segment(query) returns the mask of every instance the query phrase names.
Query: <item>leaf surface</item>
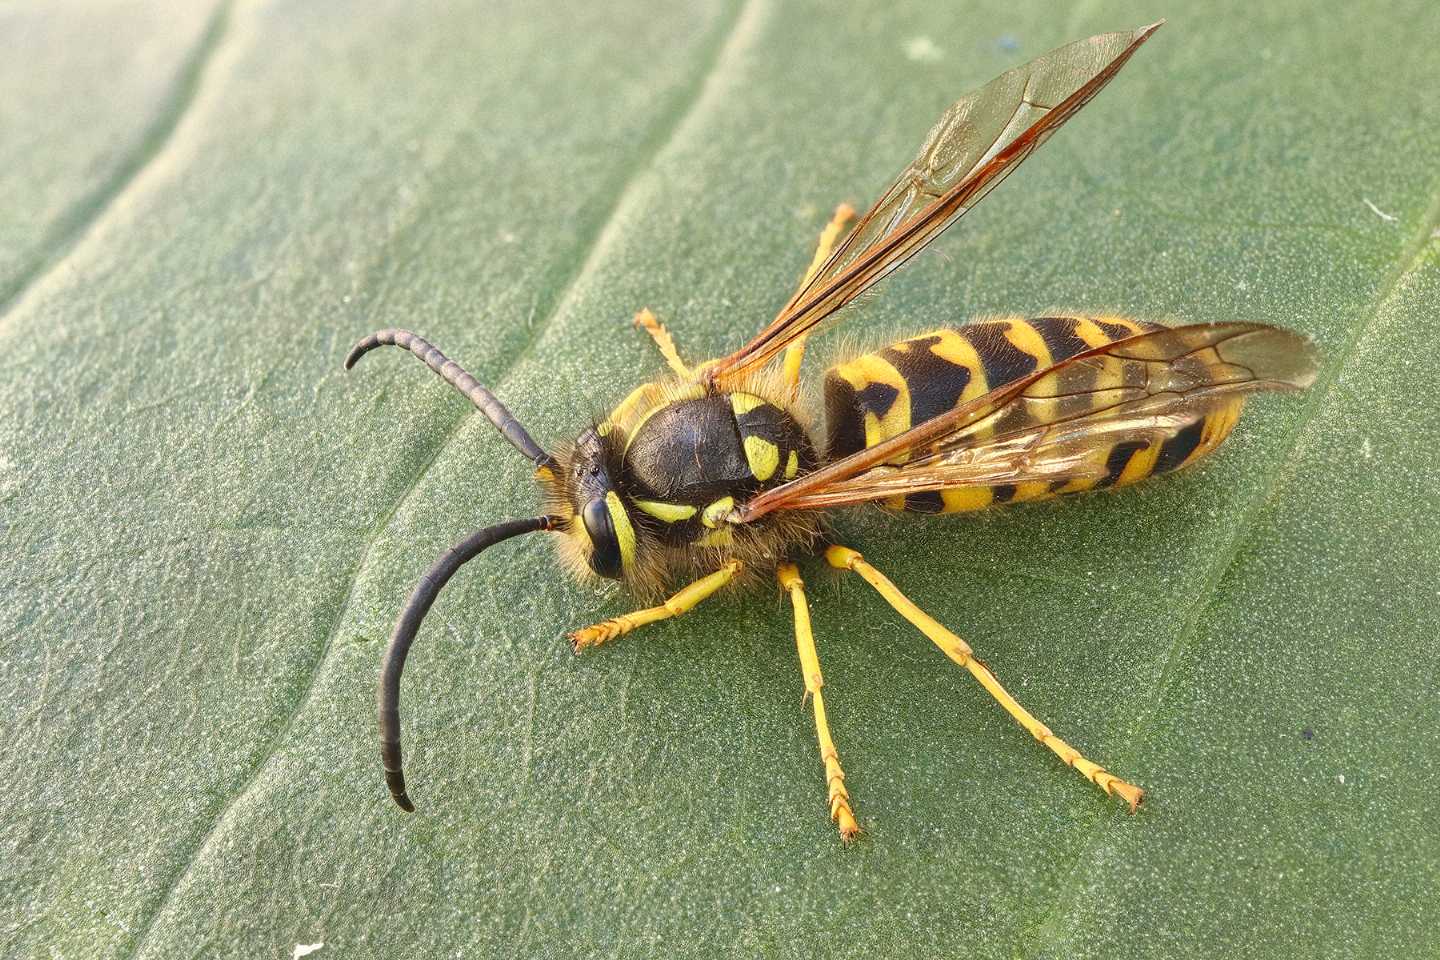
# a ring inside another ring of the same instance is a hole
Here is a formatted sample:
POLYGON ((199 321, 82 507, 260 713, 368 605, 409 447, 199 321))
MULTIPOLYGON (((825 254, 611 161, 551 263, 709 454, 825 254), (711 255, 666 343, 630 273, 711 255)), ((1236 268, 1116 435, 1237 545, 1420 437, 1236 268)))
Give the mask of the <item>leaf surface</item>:
POLYGON ((778 594, 730 598, 577 660, 560 634, 623 609, 624 599, 564 579, 542 537, 498 547, 454 580, 427 621, 404 682, 407 759, 418 815, 391 806, 380 777, 373 700, 379 653, 410 585, 440 552, 478 526, 536 509, 529 470, 461 399, 396 351, 340 372, 350 342, 386 325, 418 329, 494 389, 544 444, 570 437, 660 363, 628 318, 646 304, 667 320, 689 360, 730 351, 784 302, 835 202, 867 203, 957 95, 1062 42, 1155 19, 1138 3, 1065 12, 1045 3, 790 5, 753 1, 653 8, 629 2, 562 11, 526 5, 249 3, 179 12, 149 4, 7 7, 0 149, 0 497, 3 772, 11 803, 0 831, 0 952, 16 956, 290 956, 297 943, 348 956, 1350 956, 1407 954, 1440 924, 1433 888, 1440 882, 1440 630, 1440 418, 1430 400, 1440 291, 1440 110, 1435 5, 1400 1, 1316 13, 1308 3, 1209 3, 1180 10, 1110 88, 956 230, 868 301, 806 361, 813 379, 844 350, 989 313, 1112 309, 1150 319, 1280 322, 1316 339, 1325 367, 1307 395, 1253 402, 1235 437, 1208 466, 1121 492, 943 520, 844 513, 836 532, 970 643, 1028 707, 1084 752, 1149 789, 1149 804, 1131 818, 1028 739, 972 682, 861 585, 806 566, 832 725, 865 838, 847 850, 834 837, 788 618, 778 594))

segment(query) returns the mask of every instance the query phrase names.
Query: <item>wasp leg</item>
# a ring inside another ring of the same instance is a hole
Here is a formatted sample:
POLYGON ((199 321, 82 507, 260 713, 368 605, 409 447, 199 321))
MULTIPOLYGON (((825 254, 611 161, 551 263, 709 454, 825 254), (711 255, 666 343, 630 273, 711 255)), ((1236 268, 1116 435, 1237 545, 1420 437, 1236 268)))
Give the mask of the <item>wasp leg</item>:
POLYGON ((661 605, 624 614, 572 632, 567 635, 577 653, 622 636, 641 626, 687 613, 702 601, 732 581, 742 568, 741 561, 732 560, 719 570, 688 585, 669 598, 661 605))
POLYGON ((845 775, 829 730, 822 689, 824 683, 814 642, 803 582, 794 564, 784 563, 776 570, 780 587, 789 593, 794 611, 796 641, 807 697, 812 699, 818 743, 826 774, 830 815, 838 829, 842 840, 848 842, 856 838, 860 831, 855 819, 845 783, 845 775))
MULTIPOLYGON (((814 257, 801 283, 802 288, 807 285, 832 253, 847 224, 855 215, 855 209, 847 203, 842 203, 836 209, 831 220, 821 233, 814 257)), ((787 348, 784 359, 784 382, 793 394, 798 391, 800 370, 804 353, 806 337, 802 335, 787 348)))
POLYGON ((649 309, 644 308, 634 316, 634 325, 649 333, 669 367, 682 378, 689 378, 692 373, 680 357, 672 336, 668 330, 649 309))
POLYGON ((966 668, 1018 723, 1063 761, 1091 781, 1108 795, 1118 796, 1127 803, 1132 813, 1137 809, 1144 795, 1144 790, 1117 777, 1083 756, 1032 715, 1005 690, 988 668, 975 657, 969 645, 919 608, 899 591, 892 582, 864 560, 859 552, 833 544, 826 551, 826 559, 833 567, 852 570, 872 585, 892 607, 930 639, 953 661, 966 668))

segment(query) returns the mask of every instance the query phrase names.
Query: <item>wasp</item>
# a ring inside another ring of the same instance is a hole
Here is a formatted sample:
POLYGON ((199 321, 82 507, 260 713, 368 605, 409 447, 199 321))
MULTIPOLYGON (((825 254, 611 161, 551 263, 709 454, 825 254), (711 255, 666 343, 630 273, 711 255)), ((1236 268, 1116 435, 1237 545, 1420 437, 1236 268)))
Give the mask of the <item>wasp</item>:
POLYGON ((1316 361, 1307 339, 1275 326, 1229 321, 1169 327, 1136 318, 1088 313, 990 319, 923 333, 831 367, 823 379, 823 429, 801 402, 801 370, 807 337, 963 216, 1109 83, 1161 23, 1067 44, 996 78, 952 105, 930 132, 919 153, 863 217, 844 204, 836 211, 798 288, 771 322, 734 353, 694 365, 685 363, 666 327, 646 309, 635 318, 657 345, 669 372, 635 388, 602 420, 570 443, 545 451, 488 389, 419 335, 390 328, 357 342, 344 367, 383 344, 407 349, 472 402, 534 467, 544 513, 483 528, 442 555, 409 595, 384 656, 378 694, 384 777, 397 805, 413 812, 402 768, 399 684, 407 654, 437 594, 461 566, 499 542, 536 531, 553 533, 563 564, 582 579, 617 579, 637 601, 655 603, 568 634, 576 652, 586 651, 651 623, 683 615, 724 588, 774 577, 790 599, 804 689, 812 706, 831 819, 847 842, 860 832, 827 716, 820 665, 798 560, 815 556, 863 578, 905 619, 972 675, 1026 731, 1098 788, 1136 810, 1145 792, 1088 759, 1020 705, 960 637, 919 608, 856 550, 832 541, 826 510, 873 502, 897 512, 952 513, 1126 485, 1197 463, 1226 439, 1251 392, 1305 389, 1315 379, 1316 361))

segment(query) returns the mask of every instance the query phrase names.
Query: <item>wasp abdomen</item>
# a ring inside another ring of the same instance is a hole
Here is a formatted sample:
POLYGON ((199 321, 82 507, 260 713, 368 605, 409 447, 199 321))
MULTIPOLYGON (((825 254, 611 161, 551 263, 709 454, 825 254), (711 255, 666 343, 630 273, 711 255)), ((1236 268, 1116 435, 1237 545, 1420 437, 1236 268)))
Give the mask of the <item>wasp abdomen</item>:
MULTIPOLYGON (((1112 316, 1064 316, 984 321, 913 337, 831 368, 825 376, 827 459, 831 461, 877 444, 990 391, 1093 348, 1160 327, 1156 324, 1112 316)), ((1219 444, 1234 425, 1244 400, 1238 398, 1225 400, 1180 426, 1161 442, 1122 441, 1096 452, 1097 462, 1103 462, 1104 474, 1099 480, 1078 480, 1056 485, 1036 481, 923 492, 885 501, 888 507, 928 513, 956 512, 983 508, 992 504, 1040 499, 1057 494, 1130 483, 1192 463, 1219 444)))

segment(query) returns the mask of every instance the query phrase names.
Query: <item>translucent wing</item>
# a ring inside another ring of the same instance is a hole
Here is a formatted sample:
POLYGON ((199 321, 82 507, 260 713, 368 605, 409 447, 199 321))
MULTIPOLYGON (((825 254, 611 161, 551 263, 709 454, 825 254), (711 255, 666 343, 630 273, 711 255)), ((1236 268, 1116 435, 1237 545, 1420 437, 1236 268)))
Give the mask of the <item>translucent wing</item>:
POLYGON ((822 266, 797 291, 773 321, 740 350, 714 363, 707 375, 716 380, 760 366, 909 259, 964 214, 1104 87, 1163 21, 1134 31, 1104 34, 1063 46, 1001 76, 952 105, 931 131, 918 155, 822 266))
POLYGON ((939 489, 1041 480, 1053 482, 1099 478, 1103 473, 1102 453, 1119 441, 1157 441, 1237 395, 1259 391, 1304 389, 1315 379, 1315 360, 1308 341, 1291 331, 1259 324, 1223 323, 1192 325, 1143 333, 1082 353, 960 405, 905 432, 751 499, 738 513, 747 522, 775 510, 832 507, 939 489))

